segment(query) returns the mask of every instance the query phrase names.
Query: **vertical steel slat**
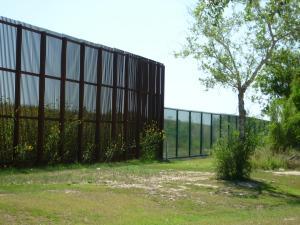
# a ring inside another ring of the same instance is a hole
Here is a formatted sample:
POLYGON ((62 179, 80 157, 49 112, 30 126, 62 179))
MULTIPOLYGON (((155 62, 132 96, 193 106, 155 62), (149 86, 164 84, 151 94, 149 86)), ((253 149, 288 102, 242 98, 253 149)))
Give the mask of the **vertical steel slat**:
POLYGON ((100 159, 101 154, 100 153, 101 149, 100 136, 100 126, 101 108, 101 91, 102 73, 102 49, 100 48, 98 49, 97 66, 97 79, 96 106, 96 117, 95 136, 95 142, 96 148, 95 146, 95 151, 94 155, 95 161, 99 161, 100 159))
POLYGON ((115 140, 116 138, 116 107, 117 101, 116 103, 117 97, 117 75, 118 77, 117 70, 117 61, 118 57, 117 53, 114 53, 113 56, 113 84, 112 101, 112 121, 111 136, 112 140, 115 140))
POLYGON ((80 74, 79 93, 79 109, 78 118, 79 122, 78 127, 78 141, 77 156, 77 160, 78 162, 82 162, 83 142, 83 113, 84 93, 84 73, 85 53, 85 45, 83 42, 80 46, 80 74))
POLYGON ((44 99, 45 95, 45 73, 46 53, 46 33, 42 32, 41 36, 40 49, 40 64, 39 85, 39 102, 38 123, 38 130, 37 151, 37 164, 40 164, 42 160, 43 156, 44 135, 45 117, 44 99))
POLYGON ((153 64, 152 62, 152 95, 151 100, 152 120, 155 120, 156 111, 155 106, 155 97, 156 99, 155 90, 155 84, 156 68, 156 64, 153 64))
MULTIPOLYGON (((161 117, 160 126, 161 130, 165 129, 164 128, 164 98, 165 82, 165 66, 162 66, 161 76, 162 80, 161 89, 161 102, 160 107, 161 115, 160 119, 161 117)), ((163 141, 161 144, 160 151, 161 151, 160 154, 162 160, 163 158, 163 141)))
POLYGON ((148 103, 148 115, 149 121, 153 120, 153 107, 152 103, 154 101, 152 100, 153 96, 153 83, 151 79, 149 78, 153 77, 153 66, 151 62, 148 62, 148 66, 149 80, 149 86, 148 103))
POLYGON ((160 82, 159 75, 160 77, 159 68, 160 68, 158 64, 156 66, 156 77, 155 75, 156 83, 156 89, 155 87, 156 91, 155 89, 156 96, 155 94, 155 107, 156 105, 155 120, 157 120, 158 122, 159 118, 159 106, 160 92, 159 88, 160 86, 160 82))
POLYGON ((66 74, 66 59, 67 43, 67 39, 65 38, 62 39, 61 59, 61 77, 60 96, 60 130, 61 138, 60 140, 59 155, 62 161, 63 160, 64 152, 64 146, 65 126, 65 94, 66 74))
POLYGON ((146 100, 145 109, 146 107, 146 121, 150 121, 151 116, 150 115, 150 100, 151 96, 150 91, 151 87, 150 89, 150 81, 149 79, 150 75, 150 71, 149 66, 150 68, 149 60, 147 60, 146 67, 145 67, 147 79, 146 78, 147 82, 146 81, 147 85, 147 92, 145 100, 146 100))
POLYGON ((16 158, 17 154, 16 149, 19 143, 19 129, 20 121, 19 123, 20 111, 20 90, 21 70, 21 63, 22 57, 21 59, 22 37, 22 26, 18 25, 17 29, 16 46, 16 65, 15 84, 15 96, 14 115, 14 128, 13 147, 13 162, 16 158))
MULTIPOLYGON (((128 139, 128 85, 129 67, 129 55, 127 54, 125 58, 125 86, 124 101, 124 105, 123 126, 124 141, 127 147, 129 146, 128 139)), ((126 151, 124 153, 124 159, 127 159, 128 155, 128 149, 126 149, 126 151)))
POLYGON ((137 123, 135 136, 136 142, 136 148, 135 157, 138 158, 139 158, 140 154, 140 138, 141 120, 141 85, 142 67, 142 60, 140 57, 138 60, 138 66, 137 83, 136 87, 137 89, 137 119, 137 123))

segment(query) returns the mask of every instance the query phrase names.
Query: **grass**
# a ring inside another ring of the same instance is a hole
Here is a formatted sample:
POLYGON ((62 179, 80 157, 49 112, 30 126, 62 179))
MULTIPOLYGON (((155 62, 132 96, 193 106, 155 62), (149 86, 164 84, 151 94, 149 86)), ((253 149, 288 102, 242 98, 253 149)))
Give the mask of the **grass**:
POLYGON ((300 155, 299 151, 294 150, 290 149, 284 152, 279 152, 277 153, 273 151, 270 147, 267 146, 256 149, 251 159, 252 166, 257 169, 272 170, 281 168, 288 169, 300 169, 300 155))
POLYGON ((228 182, 216 180, 213 173, 213 164, 211 158, 205 159, 179 160, 166 163, 157 162, 151 163, 143 163, 136 161, 108 164, 82 165, 62 165, 44 168, 22 169, 1 169, 0 174, 0 224, 92 224, 115 225, 128 224, 132 225, 161 224, 179 225, 206 224, 300 224, 300 181, 299 176, 289 175, 280 176, 273 173, 260 170, 254 171, 251 181, 243 182, 228 182))

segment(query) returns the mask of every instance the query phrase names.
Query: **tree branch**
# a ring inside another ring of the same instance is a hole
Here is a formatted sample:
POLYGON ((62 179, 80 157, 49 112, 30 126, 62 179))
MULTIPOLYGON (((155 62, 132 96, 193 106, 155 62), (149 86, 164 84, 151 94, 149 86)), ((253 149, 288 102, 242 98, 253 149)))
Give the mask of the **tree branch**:
POLYGON ((241 80, 239 74, 239 72, 236 65, 235 60, 228 45, 225 44, 224 38, 222 35, 222 40, 220 40, 217 38, 215 38, 216 42, 217 42, 224 47, 224 48, 227 52, 232 62, 234 68, 236 72, 237 73, 234 73, 236 77, 238 85, 239 86, 241 86, 241 80))
POLYGON ((244 84, 241 86, 246 89, 247 89, 255 79, 257 77, 258 73, 265 64, 270 58, 273 51, 276 45, 279 40, 280 39, 275 39, 275 37, 272 30, 271 24, 266 20, 267 25, 268 29, 271 39, 271 45, 269 49, 267 51, 265 57, 261 60, 259 64, 254 71, 251 76, 250 79, 246 80, 244 84))

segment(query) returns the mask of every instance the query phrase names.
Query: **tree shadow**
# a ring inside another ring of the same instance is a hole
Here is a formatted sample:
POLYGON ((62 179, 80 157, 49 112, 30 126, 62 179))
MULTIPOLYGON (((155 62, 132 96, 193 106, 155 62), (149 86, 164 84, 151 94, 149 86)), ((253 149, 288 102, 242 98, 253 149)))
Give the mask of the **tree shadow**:
POLYGON ((254 180, 255 179, 246 179, 248 180, 238 181, 223 181, 223 183, 227 189, 228 190, 229 189, 232 191, 228 193, 235 197, 242 198, 246 198, 257 199, 262 196, 267 196, 282 200, 288 204, 292 205, 296 205, 299 206, 300 204, 300 196, 298 195, 293 194, 283 190, 280 190, 280 188, 270 184, 266 182, 254 180))

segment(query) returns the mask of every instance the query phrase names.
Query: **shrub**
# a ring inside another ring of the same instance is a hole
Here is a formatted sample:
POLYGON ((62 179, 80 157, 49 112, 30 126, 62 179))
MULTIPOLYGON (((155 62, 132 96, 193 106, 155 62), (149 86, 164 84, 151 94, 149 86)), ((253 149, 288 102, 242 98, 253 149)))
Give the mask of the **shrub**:
POLYGON ((58 152, 60 141, 60 133, 59 124, 52 124, 54 125, 50 126, 50 129, 45 131, 46 135, 45 134, 44 153, 44 157, 47 162, 51 164, 59 161, 60 159, 58 152))
POLYGON ((159 157, 159 150, 163 140, 165 136, 163 131, 160 130, 158 124, 154 121, 149 122, 151 123, 145 124, 145 125, 140 135, 141 158, 141 160, 148 161, 154 160, 155 159, 159 157))
POLYGON ((269 114, 271 118, 271 121, 269 137, 269 143, 273 151, 278 152, 276 153, 284 152, 291 148, 295 149, 299 151, 300 149, 300 90, 299 86, 300 82, 300 78, 295 78, 291 85, 291 94, 289 97, 280 99, 274 100, 270 106, 269 110, 269 114))
POLYGON ((284 125, 284 126, 286 133, 286 139, 289 146, 287 147, 292 147, 296 149, 300 150, 300 112, 297 113, 289 117, 284 125))
POLYGON ((105 160, 106 162, 110 162, 115 160, 119 160, 122 156, 125 150, 125 144, 122 136, 120 135, 118 135, 116 139, 110 142, 106 148, 105 149, 105 160))
POLYGON ((248 132, 244 141, 240 141, 237 133, 235 133, 226 138, 219 139, 213 148, 213 154, 215 158, 216 168, 216 174, 219 179, 232 180, 238 180, 245 179, 249 178, 251 170, 250 156, 251 156, 255 149, 257 141, 255 137, 248 132))
POLYGON ((85 147, 83 153, 83 162, 88 163, 92 162, 93 160, 94 153, 96 148, 96 145, 93 143, 88 142, 85 147))
POLYGON ((13 134, 14 124, 12 119, 8 119, 0 118, 0 167, 5 166, 12 163, 13 155, 13 134))
POLYGON ((78 125, 82 122, 79 120, 66 120, 65 123, 65 127, 64 132, 61 136, 61 142, 62 140, 64 146, 64 150, 63 155, 61 161, 63 162, 67 162, 67 163, 76 161, 77 157, 77 147, 78 129, 78 125))

